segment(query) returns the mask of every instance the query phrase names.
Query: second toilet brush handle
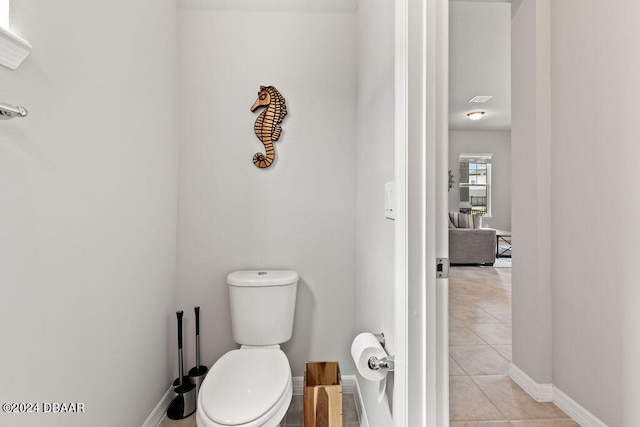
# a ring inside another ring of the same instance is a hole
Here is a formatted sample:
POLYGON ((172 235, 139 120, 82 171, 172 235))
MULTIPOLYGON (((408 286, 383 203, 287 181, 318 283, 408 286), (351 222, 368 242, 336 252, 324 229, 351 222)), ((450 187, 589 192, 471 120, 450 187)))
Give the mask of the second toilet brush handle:
POLYGON ((178 349, 181 350, 183 347, 182 326, 183 312, 182 310, 181 310, 176 312, 177 320, 178 345, 178 349))
POLYGON ((196 320, 196 328, 195 326, 196 335, 199 335, 199 326, 200 322, 199 321, 199 317, 200 307, 198 306, 194 307, 194 308, 196 320))
POLYGON ((194 308, 196 320, 196 328, 195 326, 196 334, 196 369, 200 369, 200 353, 199 332, 200 334, 199 327, 199 314, 200 308, 201 307, 198 306, 194 307, 194 308))
POLYGON ((182 386, 183 384, 183 355, 182 350, 183 346, 182 333, 182 325, 183 311, 181 310, 176 312, 177 317, 178 331, 178 352, 179 374, 179 385, 182 386))

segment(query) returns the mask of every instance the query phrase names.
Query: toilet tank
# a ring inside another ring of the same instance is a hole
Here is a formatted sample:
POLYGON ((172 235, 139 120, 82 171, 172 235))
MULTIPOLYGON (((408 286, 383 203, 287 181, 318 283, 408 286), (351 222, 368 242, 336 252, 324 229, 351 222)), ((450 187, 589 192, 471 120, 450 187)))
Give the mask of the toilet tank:
POLYGON ((298 277, 296 271, 284 270, 250 270, 230 273, 227 277, 227 282, 229 286, 230 306, 232 322, 232 330, 234 341, 243 345, 253 345, 257 346, 281 344, 289 340, 292 334, 298 277))

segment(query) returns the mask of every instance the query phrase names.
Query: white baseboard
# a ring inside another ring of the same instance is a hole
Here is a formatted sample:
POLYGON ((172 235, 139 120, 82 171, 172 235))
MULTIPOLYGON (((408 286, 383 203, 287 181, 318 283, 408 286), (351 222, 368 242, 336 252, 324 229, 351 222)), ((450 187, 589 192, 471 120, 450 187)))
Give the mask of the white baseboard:
POLYGON ((572 399, 566 394, 556 387, 554 385, 553 390, 554 397, 553 402, 582 427, 606 427, 608 426, 572 399))
POLYGON ((539 402, 553 402, 553 384, 539 384, 532 379, 523 371, 513 364, 511 364, 509 370, 509 377, 528 393, 534 399, 539 402))
POLYGON ((538 384, 525 373, 515 365, 511 364, 509 371, 510 378, 526 391, 531 397, 540 402, 552 402, 555 404, 582 427, 608 427, 608 426, 566 394, 552 384, 538 384))
POLYGON ((142 427, 157 427, 160 423, 164 417, 169 406, 173 398, 174 394, 173 390, 173 386, 171 386, 164 395, 148 417, 142 425, 142 427))
POLYGON ((302 377, 292 377, 293 393, 293 395, 303 395, 304 382, 304 378, 302 377))
MULTIPOLYGON (((356 384, 356 379, 355 375, 342 375, 342 383, 343 393, 350 394, 355 394, 356 384)), ((304 377, 292 377, 293 395, 303 395, 304 383, 304 377)))
POLYGON ((360 427, 369 427, 369 424, 365 409, 364 401, 363 400, 359 385, 356 377, 355 382, 355 390, 354 395, 356 404, 356 408, 359 416, 360 423, 360 427))

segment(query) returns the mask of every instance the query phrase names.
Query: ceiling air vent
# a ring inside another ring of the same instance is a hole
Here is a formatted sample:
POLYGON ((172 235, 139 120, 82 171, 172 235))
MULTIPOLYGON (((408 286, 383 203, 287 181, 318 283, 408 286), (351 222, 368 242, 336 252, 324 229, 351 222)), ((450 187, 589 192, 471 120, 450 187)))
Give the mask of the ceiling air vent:
POLYGON ((486 102, 494 96, 476 96, 474 97, 467 102, 471 103, 484 103, 486 102))

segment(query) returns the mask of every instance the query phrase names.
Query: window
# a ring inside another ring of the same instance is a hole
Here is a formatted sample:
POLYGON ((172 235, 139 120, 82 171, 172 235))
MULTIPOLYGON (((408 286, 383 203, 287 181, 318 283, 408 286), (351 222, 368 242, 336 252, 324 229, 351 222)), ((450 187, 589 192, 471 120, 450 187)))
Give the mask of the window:
POLYGON ((459 208, 460 212, 476 214, 485 217, 491 217, 491 160, 492 154, 460 154, 459 161, 459 188, 460 196, 459 208))

